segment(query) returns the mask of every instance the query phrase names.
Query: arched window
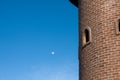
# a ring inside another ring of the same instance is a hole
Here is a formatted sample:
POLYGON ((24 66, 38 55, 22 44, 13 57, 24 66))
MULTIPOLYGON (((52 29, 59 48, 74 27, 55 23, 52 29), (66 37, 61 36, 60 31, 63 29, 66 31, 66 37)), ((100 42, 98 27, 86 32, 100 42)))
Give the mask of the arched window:
POLYGON ((116 34, 120 34, 120 19, 119 19, 115 22, 116 30, 116 34))
POLYGON ((82 43, 83 41, 83 46, 84 46, 89 43, 91 42, 91 32, 90 28, 85 28, 87 29, 84 29, 82 37, 83 39, 82 43))

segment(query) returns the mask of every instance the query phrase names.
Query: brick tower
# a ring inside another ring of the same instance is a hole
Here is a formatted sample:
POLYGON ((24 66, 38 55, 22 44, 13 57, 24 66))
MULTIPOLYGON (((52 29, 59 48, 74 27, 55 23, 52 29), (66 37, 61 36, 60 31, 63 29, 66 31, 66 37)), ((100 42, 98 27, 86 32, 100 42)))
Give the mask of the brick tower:
POLYGON ((120 80, 120 0, 70 0, 79 10, 79 43, 79 61, 80 63, 79 80, 120 80))

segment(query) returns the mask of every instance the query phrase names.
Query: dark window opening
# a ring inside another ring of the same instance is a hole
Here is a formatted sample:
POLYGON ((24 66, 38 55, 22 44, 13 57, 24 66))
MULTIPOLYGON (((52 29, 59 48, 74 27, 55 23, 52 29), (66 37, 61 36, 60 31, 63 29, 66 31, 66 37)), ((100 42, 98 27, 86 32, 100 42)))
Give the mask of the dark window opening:
POLYGON ((86 29, 85 32, 86 43, 90 41, 90 37, 89 30, 86 29))
POLYGON ((120 31, 120 20, 119 18, 118 27, 119 33, 120 31))
POLYGON ((89 44, 90 44, 91 40, 91 29, 89 28, 88 28, 84 29, 84 30, 82 38, 82 43, 83 47, 84 47, 89 44))

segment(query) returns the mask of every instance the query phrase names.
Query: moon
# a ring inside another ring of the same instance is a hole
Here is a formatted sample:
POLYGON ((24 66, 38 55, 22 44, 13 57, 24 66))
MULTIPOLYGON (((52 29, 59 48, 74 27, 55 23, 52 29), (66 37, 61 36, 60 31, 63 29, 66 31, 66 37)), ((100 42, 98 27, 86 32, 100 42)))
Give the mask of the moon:
POLYGON ((55 53, 56 52, 52 51, 51 54, 54 55, 55 53))

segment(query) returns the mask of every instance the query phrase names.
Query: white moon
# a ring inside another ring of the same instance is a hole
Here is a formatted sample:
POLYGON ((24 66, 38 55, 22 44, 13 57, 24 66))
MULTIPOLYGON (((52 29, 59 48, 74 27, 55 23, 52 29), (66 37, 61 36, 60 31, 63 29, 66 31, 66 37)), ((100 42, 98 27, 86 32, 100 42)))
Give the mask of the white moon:
POLYGON ((56 52, 52 51, 51 54, 54 55, 55 53, 56 52))

